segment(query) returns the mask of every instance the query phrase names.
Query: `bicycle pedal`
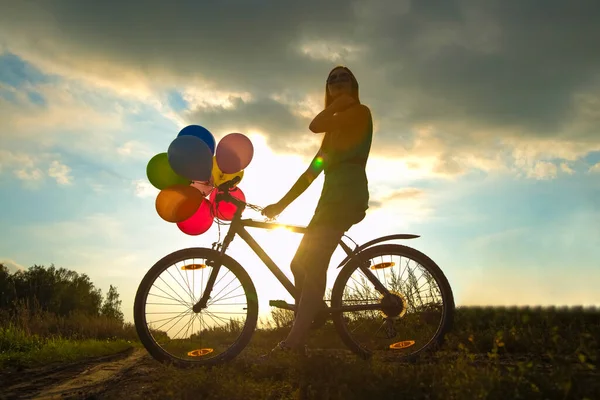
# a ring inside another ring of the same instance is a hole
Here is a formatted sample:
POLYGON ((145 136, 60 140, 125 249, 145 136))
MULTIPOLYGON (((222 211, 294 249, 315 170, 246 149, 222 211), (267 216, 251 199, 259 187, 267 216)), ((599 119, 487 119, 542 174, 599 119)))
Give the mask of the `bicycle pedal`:
POLYGON ((290 304, 283 300, 270 300, 269 303, 270 306, 285 309, 292 310, 292 312, 295 308, 295 305, 290 304))

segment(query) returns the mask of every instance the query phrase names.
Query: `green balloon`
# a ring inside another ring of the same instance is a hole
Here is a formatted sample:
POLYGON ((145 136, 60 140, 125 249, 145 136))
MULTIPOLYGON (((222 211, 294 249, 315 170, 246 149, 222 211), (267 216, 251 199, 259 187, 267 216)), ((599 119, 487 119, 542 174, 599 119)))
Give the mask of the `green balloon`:
POLYGON ((184 184, 189 185, 191 181, 175 173, 169 164, 167 152, 164 153, 160 153, 154 156, 149 162, 146 170, 148 179, 153 186, 160 190, 162 190, 176 184, 184 184))

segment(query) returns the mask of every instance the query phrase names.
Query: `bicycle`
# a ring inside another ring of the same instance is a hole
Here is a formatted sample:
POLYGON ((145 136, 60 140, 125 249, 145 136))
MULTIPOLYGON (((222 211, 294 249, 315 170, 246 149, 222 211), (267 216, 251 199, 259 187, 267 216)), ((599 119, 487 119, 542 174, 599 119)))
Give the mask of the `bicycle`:
MULTIPOLYGON (((134 321, 139 338, 152 357, 161 362, 181 367, 216 365, 233 359, 247 346, 256 328, 258 316, 258 299, 253 282, 241 264, 225 253, 236 234, 243 239, 294 298, 295 286, 245 229, 249 227, 266 229, 283 228, 302 234, 306 231, 306 227, 240 218, 244 209, 249 208, 259 211, 263 208, 236 199, 229 193, 238 181, 237 177, 218 186, 216 202, 225 201, 236 205, 236 210, 223 241, 213 243, 212 248, 189 248, 176 251, 162 258, 146 273, 137 290, 134 306, 134 321), (160 315, 158 320, 148 321, 149 316, 160 315), (180 323, 183 317, 190 317, 190 322, 180 323), (166 311, 165 306, 175 306, 174 311, 166 311), (218 286, 222 281, 229 282, 222 287, 218 286), (182 289, 181 295, 173 287, 182 289), (167 331, 161 330, 169 324, 167 331)), ((341 239, 340 245, 347 255, 337 267, 342 269, 335 279, 330 302, 326 309, 338 334, 349 349, 361 358, 370 358, 377 352, 385 352, 400 360, 414 360, 422 353, 439 348, 446 334, 452 327, 455 307, 452 290, 444 274, 435 262, 418 250, 399 244, 380 244, 395 239, 416 239, 419 235, 407 234, 395 234, 377 238, 359 246, 345 234, 355 245, 354 250, 341 239), (415 261, 422 270, 420 277, 409 266, 409 261, 415 261), (427 284, 436 284, 423 297, 421 289, 427 284), (369 328, 375 330, 374 334, 365 336, 360 333, 369 328), (352 280, 355 286, 349 290, 347 286, 352 280), (396 265, 401 267, 399 273, 394 273, 396 265), (402 269, 403 258, 407 260, 402 269), (427 305, 423 300, 432 300, 427 305), (419 339, 421 333, 425 338, 419 339)), ((271 300, 269 305, 294 311, 295 306, 282 300, 271 300)))

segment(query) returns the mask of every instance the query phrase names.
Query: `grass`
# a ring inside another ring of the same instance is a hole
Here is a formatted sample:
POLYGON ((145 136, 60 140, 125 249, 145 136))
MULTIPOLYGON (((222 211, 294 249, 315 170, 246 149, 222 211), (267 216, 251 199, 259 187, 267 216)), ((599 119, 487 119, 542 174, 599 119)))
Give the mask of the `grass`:
POLYGON ((89 339, 75 340, 58 337, 42 337, 38 335, 28 335, 24 330, 11 326, 0 328, 0 370, 29 368, 46 365, 52 363, 61 363, 75 361, 117 353, 133 346, 131 341, 120 339, 105 340, 89 339))
MULTIPOLYGON (((365 361, 348 354, 331 324, 311 333, 309 347, 318 349, 307 359, 285 354, 262 363, 256 363, 258 356, 270 350, 289 330, 284 323, 256 331, 249 346, 232 362, 217 367, 183 370, 161 365, 149 377, 145 388, 140 387, 127 394, 129 398, 160 399, 168 398, 189 399, 372 399, 596 399, 600 398, 600 374, 598 370, 600 331, 600 310, 577 308, 519 308, 461 307, 456 310, 455 325, 441 350, 414 363, 390 362, 381 357, 365 361)), ((50 320, 33 314, 2 325, 0 329, 0 368, 29 367, 115 353, 140 343, 132 339, 132 327, 75 315, 76 320, 56 319, 59 327, 53 327, 50 320), (61 336, 53 332, 58 330, 73 336, 61 336)))
POLYGON ((125 324, 116 320, 101 316, 93 316, 77 313, 62 317, 46 311, 21 304, 11 312, 4 310, 0 310, 0 372, 7 370, 27 368, 41 366, 52 363, 60 363, 76 361, 117 353, 133 346, 141 346, 137 341, 137 335, 132 324, 125 324))
POLYGON ((260 365, 255 362, 258 355, 267 351, 288 332, 285 328, 257 331, 249 347, 237 358, 228 364, 208 369, 181 370, 161 366, 152 378, 156 383, 151 392, 142 394, 144 398, 213 399, 399 399, 600 399, 600 376, 597 367, 599 353, 598 342, 600 335, 600 312, 594 309, 526 308, 487 308, 469 307, 457 309, 455 327, 440 351, 415 363, 388 362, 379 358, 366 361, 339 355, 343 346, 330 325, 314 333, 309 346, 325 348, 307 359, 285 354, 260 365))

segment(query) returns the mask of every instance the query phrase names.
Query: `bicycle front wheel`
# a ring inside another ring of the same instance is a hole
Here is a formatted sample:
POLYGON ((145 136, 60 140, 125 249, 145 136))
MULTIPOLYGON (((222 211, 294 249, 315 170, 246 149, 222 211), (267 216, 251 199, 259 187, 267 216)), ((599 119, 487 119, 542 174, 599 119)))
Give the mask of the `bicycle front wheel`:
POLYGON ((347 307, 346 311, 334 312, 332 316, 336 330, 346 345, 354 352, 365 359, 379 354, 385 359, 410 360, 429 349, 433 349, 441 345, 445 334, 452 326, 454 313, 454 299, 449 283, 439 267, 426 255, 414 249, 401 245, 389 244, 368 248, 359 253, 360 261, 351 262, 345 265, 335 281, 332 293, 332 308, 347 307), (384 294, 378 288, 386 287, 389 294, 384 294), (365 270, 361 269, 361 261, 365 270))
POLYGON ((248 274, 238 262, 226 255, 220 257, 219 252, 206 248, 188 248, 171 253, 160 260, 151 268, 143 279, 137 291, 134 306, 134 317, 136 329, 140 340, 151 355, 157 360, 164 363, 171 363, 178 367, 215 365, 230 360, 239 354, 249 342, 256 327, 258 315, 258 302, 255 288, 248 274), (208 279, 219 257, 221 265, 206 308, 197 313, 191 309, 204 293, 208 279))

